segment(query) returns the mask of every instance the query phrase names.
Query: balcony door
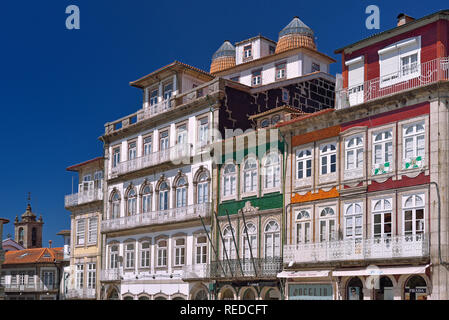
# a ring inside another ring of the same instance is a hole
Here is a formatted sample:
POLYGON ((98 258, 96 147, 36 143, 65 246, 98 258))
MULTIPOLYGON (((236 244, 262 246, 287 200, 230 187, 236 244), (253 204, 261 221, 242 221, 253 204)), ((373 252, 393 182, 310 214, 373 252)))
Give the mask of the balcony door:
POLYGON ((364 62, 363 57, 359 57, 346 62, 346 64, 348 67, 348 91, 349 105, 351 106, 363 103, 364 101, 364 62))

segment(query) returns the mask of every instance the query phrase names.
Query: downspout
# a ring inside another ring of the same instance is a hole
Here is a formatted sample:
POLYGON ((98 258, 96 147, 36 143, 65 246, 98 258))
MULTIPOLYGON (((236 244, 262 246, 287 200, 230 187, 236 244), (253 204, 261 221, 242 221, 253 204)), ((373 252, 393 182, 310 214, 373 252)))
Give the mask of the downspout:
POLYGON ((429 183, 435 185, 437 193, 438 203, 438 253, 439 263, 442 265, 449 271, 449 262, 445 261, 443 261, 441 253, 441 202, 439 188, 438 184, 435 182, 432 181, 429 183))
MULTIPOLYGON (((285 202, 286 176, 287 158, 288 150, 289 146, 284 135, 281 133, 284 145, 283 170, 283 189, 282 193, 283 197, 282 196, 283 203, 282 208, 282 213, 281 226, 282 234, 281 257, 285 256, 284 255, 283 248, 284 250, 284 245, 286 241, 286 217, 288 209, 291 205, 291 201, 286 207, 285 202)), ((282 279, 280 279, 281 289, 281 300, 285 300, 285 282, 283 286, 282 283, 282 279)), ((283 258, 282 260, 282 269, 283 267, 283 258)), ((279 132, 281 131, 278 128, 279 132)))

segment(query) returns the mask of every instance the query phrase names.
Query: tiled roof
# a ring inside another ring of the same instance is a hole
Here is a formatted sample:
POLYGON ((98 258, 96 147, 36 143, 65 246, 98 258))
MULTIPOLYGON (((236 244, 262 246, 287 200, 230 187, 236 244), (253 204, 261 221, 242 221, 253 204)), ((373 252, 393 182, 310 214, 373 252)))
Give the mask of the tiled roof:
POLYGON ((63 259, 63 248, 32 248, 34 249, 29 249, 13 251, 9 251, 5 253, 5 260, 3 265, 26 264, 45 263, 51 263, 63 259))
POLYGON ((210 73, 213 74, 221 71, 227 69, 234 67, 236 64, 235 57, 227 56, 222 56, 224 57, 220 57, 213 60, 212 61, 210 69, 210 73))
POLYGON ((83 166, 103 159, 103 157, 98 157, 75 165, 73 165, 69 167, 65 169, 68 171, 77 171, 78 168, 83 166))
POLYGON ((327 109, 325 109, 312 113, 307 113, 303 115, 301 115, 291 120, 280 123, 279 123, 275 126, 279 128, 293 123, 305 120, 306 119, 310 118, 323 114, 335 111, 335 109, 331 108, 327 109))
POLYGON ((281 111, 285 111, 298 114, 304 114, 304 112, 303 111, 292 107, 288 105, 284 105, 279 107, 278 107, 265 111, 261 113, 256 114, 249 117, 250 120, 256 118, 262 117, 268 114, 269 114, 281 111))

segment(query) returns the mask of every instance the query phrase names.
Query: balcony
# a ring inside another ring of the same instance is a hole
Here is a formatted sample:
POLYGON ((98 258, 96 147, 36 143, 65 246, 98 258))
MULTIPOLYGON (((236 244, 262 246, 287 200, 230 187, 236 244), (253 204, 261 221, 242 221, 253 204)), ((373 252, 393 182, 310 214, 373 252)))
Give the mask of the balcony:
POLYGON ((193 279, 202 279, 207 277, 207 265, 205 264, 198 264, 194 265, 191 265, 183 267, 182 272, 182 276, 180 277, 184 280, 193 279))
POLYGON ((272 258, 268 258, 242 259, 234 259, 215 261, 211 262, 208 266, 208 270, 207 273, 210 278, 244 278, 248 277, 267 278, 275 277, 282 269, 282 257, 273 257, 272 258), (254 265, 255 267, 257 272, 255 272, 254 265), (241 273, 243 268, 243 274, 241 273))
POLYGON ((188 164, 190 161, 190 157, 192 153, 192 144, 179 144, 175 146, 165 150, 163 150, 130 160, 121 162, 115 167, 111 168, 111 178, 121 175, 139 170, 160 164, 171 161, 175 164, 182 163, 184 159, 188 164))
POLYGON ((336 92, 336 109, 341 109, 357 105, 381 98, 401 92, 421 87, 440 81, 449 81, 449 57, 435 59, 418 65, 413 66, 385 76, 369 80, 361 84, 340 90, 336 92))
POLYGON ((122 230, 146 226, 169 223, 172 222, 180 222, 198 218, 199 216, 206 217, 210 215, 211 203, 205 203, 203 204, 198 204, 184 207, 138 214, 130 216, 106 220, 102 221, 102 232, 106 232, 122 230))
POLYGON ((223 79, 217 78, 185 92, 178 94, 170 99, 165 100, 149 107, 140 109, 139 111, 114 121, 105 124, 105 134, 107 135, 118 131, 145 120, 153 118, 192 103, 203 103, 207 101, 207 97, 218 94, 221 89, 222 91, 224 81, 223 79))
POLYGON ((123 272, 124 271, 120 268, 116 268, 118 269, 111 269, 101 270, 100 279, 100 281, 106 282, 111 281, 119 281, 121 280, 121 276, 123 272))
POLYGON ((65 208, 68 208, 87 203, 103 200, 103 189, 95 186, 95 181, 88 181, 78 185, 80 186, 78 190, 82 190, 78 193, 65 196, 65 208))
POLYGON ((82 289, 69 289, 66 295, 66 299, 95 299, 96 297, 96 290, 92 288, 86 288, 82 289))
POLYGON ((424 258, 429 256, 429 241, 427 236, 423 235, 417 235, 413 236, 397 236, 389 238, 353 239, 349 239, 326 242, 289 245, 284 245, 284 264, 294 263, 300 264, 307 263, 339 262, 348 261, 385 260, 412 258, 424 258))
POLYGON ((41 283, 39 284, 24 284, 22 285, 18 284, 14 284, 8 283, 10 284, 4 284, 3 286, 5 290, 5 292, 42 292, 58 290, 58 286, 56 285, 45 285, 41 283))

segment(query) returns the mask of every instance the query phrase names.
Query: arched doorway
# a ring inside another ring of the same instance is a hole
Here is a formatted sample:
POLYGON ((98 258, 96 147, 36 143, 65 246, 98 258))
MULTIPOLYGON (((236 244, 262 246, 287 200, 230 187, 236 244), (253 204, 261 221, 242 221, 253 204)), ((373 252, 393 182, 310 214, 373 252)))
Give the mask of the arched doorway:
POLYGON ((242 300, 256 300, 256 295, 254 291, 255 290, 253 290, 249 288, 245 290, 242 297, 242 300))
POLYGON ((271 288, 266 291, 267 292, 263 295, 262 299, 265 300, 280 300, 280 293, 278 289, 274 288, 271 288))
POLYGON ((168 300, 164 297, 157 297, 153 300, 168 300))
POLYGON ((347 300, 363 300, 363 284, 359 277, 355 277, 351 279, 350 280, 347 285, 347 300))
POLYGON ((405 285, 404 292, 404 296, 405 300, 427 300, 427 285, 425 280, 420 276, 415 275, 408 279, 405 285))
POLYGON ((231 289, 225 289, 222 293, 222 300, 234 300, 234 295, 231 289))
POLYGON ((194 299, 195 300, 208 300, 208 292, 207 294, 206 290, 202 289, 200 290, 195 294, 194 299))
POLYGON ((375 300, 392 300, 394 299, 393 290, 393 284, 390 278, 385 276, 383 276, 379 279, 378 288, 379 289, 375 289, 375 300))
POLYGON ((112 289, 107 297, 107 300, 119 300, 119 296, 117 291, 116 289, 112 289))

